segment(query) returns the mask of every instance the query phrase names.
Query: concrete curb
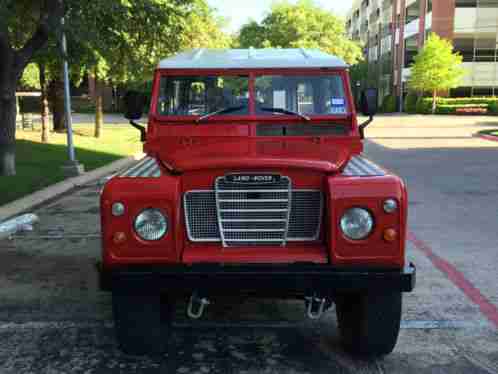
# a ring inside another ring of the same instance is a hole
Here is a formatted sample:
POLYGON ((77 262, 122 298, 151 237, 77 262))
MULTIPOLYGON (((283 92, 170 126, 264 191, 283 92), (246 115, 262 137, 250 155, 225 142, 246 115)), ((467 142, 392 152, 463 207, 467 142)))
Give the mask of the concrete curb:
POLYGON ((491 141, 498 142, 498 136, 497 136, 486 134, 477 133, 477 134, 473 135, 476 137, 491 141))
POLYGON ((106 176, 122 169, 124 169, 132 165, 138 160, 144 156, 143 152, 138 154, 117 160, 107 165, 83 174, 83 175, 67 179, 38 191, 0 207, 0 222, 4 221, 14 216, 24 212, 42 203, 70 190, 106 176))

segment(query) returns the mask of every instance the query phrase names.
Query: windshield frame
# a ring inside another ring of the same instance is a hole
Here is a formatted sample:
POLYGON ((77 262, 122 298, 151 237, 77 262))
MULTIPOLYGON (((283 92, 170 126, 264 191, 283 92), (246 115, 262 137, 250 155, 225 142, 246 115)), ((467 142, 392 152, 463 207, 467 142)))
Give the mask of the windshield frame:
POLYGON ((339 75, 344 87, 344 97, 347 108, 347 112, 343 114, 306 114, 312 120, 327 120, 355 118, 356 114, 355 105, 353 101, 349 79, 346 69, 342 68, 273 68, 269 69, 157 69, 153 83, 152 97, 149 115, 162 122, 194 122, 202 116, 194 115, 162 115, 158 113, 158 101, 161 78, 165 76, 211 75, 216 76, 248 76, 249 98, 249 113, 242 115, 232 115, 228 114, 214 115, 199 124, 204 125, 213 122, 240 121, 303 121, 299 116, 283 114, 277 115, 269 113, 265 114, 256 113, 255 106, 255 79, 260 76, 273 75, 304 76, 308 75, 313 76, 325 75, 323 76, 339 75))

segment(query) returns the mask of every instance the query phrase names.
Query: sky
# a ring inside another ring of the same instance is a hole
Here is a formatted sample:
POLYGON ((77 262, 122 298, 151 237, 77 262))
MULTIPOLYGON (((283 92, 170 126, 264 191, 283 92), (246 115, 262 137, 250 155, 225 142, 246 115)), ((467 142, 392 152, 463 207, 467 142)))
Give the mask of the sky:
MULTIPOLYGON (((228 31, 237 31, 240 27, 242 25, 252 19, 259 21, 263 18, 266 12, 268 12, 273 1, 271 0, 207 0, 210 6, 216 8, 219 15, 229 20, 228 31)), ((351 6, 352 0, 315 0, 316 4, 339 15, 345 15, 351 6)), ((296 0, 291 0, 290 2, 296 2, 296 0)))

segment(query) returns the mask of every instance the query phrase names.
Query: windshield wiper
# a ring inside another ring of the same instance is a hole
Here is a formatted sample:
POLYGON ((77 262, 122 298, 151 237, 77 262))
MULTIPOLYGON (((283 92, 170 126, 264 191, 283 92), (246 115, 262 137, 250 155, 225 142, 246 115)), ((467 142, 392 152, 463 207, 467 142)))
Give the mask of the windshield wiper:
POLYGON ((310 117, 307 116, 303 114, 289 110, 281 108, 265 107, 260 107, 259 109, 262 111, 269 112, 286 114, 293 115, 297 116, 307 121, 311 121, 310 117))
POLYGON ((246 107, 245 105, 241 105, 237 106, 233 106, 225 108, 206 114, 200 117, 194 122, 199 123, 202 121, 203 121, 212 116, 220 114, 224 114, 236 111, 242 109, 246 107))

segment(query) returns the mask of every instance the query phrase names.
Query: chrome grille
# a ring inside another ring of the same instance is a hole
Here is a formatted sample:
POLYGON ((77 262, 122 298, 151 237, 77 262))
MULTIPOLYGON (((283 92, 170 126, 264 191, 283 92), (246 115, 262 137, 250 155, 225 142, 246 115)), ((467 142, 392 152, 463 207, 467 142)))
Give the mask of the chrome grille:
POLYGON ((266 244, 285 245, 290 215, 292 192, 291 180, 287 177, 283 177, 275 184, 249 184, 227 183, 224 177, 218 177, 215 182, 215 194, 217 209, 218 226, 223 246, 257 245, 266 244), (267 222, 272 224, 264 228, 259 228, 252 225, 255 221, 260 223, 259 219, 272 220, 267 222), (245 227, 241 227, 240 222, 246 222, 245 227), (238 227, 232 224, 238 222, 238 227))
MULTIPOLYGON (((280 210, 285 203, 281 201, 271 202, 265 202, 262 209, 260 200, 283 200, 288 194, 288 190, 261 185, 256 188, 248 188, 240 186, 227 192, 223 190, 218 190, 218 200, 240 200, 242 201, 223 202, 223 207, 229 210, 218 212, 216 202, 216 194, 214 190, 189 191, 184 194, 184 206, 188 237, 192 241, 200 242, 221 241, 218 218, 219 213, 227 246, 261 245, 270 244, 283 245, 282 235, 286 233, 281 230, 285 228, 288 212, 280 210), (270 209, 269 206, 277 205, 280 209, 270 209), (258 196, 251 194, 257 192, 258 196)), ((323 212, 323 202, 322 193, 318 190, 306 190, 292 190, 291 205, 286 241, 313 241, 318 239, 323 212)))

